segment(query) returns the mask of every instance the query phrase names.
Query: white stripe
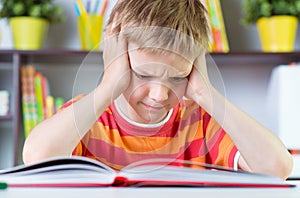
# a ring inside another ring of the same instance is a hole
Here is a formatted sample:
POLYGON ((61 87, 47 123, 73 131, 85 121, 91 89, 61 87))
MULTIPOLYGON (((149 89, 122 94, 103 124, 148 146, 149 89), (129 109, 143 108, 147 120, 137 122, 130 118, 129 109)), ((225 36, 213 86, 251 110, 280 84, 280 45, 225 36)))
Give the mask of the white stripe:
POLYGON ((165 118, 161 121, 157 123, 149 124, 138 123, 130 119, 124 114, 123 113, 118 106, 117 102, 115 101, 114 100, 114 104, 116 108, 116 109, 119 114, 124 119, 129 123, 136 126, 146 128, 153 128, 162 126, 167 122, 168 122, 172 114, 173 110, 174 109, 170 109, 170 110, 165 118))
POLYGON ((238 170, 238 161, 240 156, 240 152, 238 151, 237 151, 234 158, 234 167, 233 165, 234 170, 238 170))

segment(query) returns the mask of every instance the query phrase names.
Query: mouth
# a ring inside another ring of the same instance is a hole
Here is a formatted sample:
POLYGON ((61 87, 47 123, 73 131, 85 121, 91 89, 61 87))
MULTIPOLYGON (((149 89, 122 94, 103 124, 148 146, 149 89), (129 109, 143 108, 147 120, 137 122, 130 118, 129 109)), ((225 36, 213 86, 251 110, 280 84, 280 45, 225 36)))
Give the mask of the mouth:
POLYGON ((164 106, 160 105, 150 105, 142 102, 141 104, 146 108, 144 109, 151 110, 153 111, 154 109, 156 111, 164 109, 164 106))

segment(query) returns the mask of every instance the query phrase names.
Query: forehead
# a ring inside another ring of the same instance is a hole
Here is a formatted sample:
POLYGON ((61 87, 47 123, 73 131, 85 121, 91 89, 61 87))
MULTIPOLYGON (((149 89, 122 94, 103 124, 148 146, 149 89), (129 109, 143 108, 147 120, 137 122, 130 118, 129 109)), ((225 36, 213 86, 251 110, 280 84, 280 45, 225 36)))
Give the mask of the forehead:
POLYGON ((172 75, 187 75, 191 72, 193 64, 193 60, 189 60, 176 53, 168 51, 156 51, 145 49, 132 49, 134 50, 129 50, 129 57, 132 69, 136 71, 147 72, 147 73, 163 71, 168 72, 172 75))

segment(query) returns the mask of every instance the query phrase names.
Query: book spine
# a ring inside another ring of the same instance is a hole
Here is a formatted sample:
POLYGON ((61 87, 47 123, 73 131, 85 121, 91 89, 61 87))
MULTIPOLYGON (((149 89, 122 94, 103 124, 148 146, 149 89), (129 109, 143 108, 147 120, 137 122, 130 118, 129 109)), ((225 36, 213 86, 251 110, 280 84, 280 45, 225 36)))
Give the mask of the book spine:
POLYGON ((29 103, 30 121, 30 131, 36 126, 38 122, 37 121, 37 108, 35 92, 34 80, 34 76, 36 71, 34 66, 33 65, 29 65, 27 66, 28 80, 28 85, 29 99, 29 103))
POLYGON ((21 69, 21 90, 22 112, 23 117, 24 133, 24 134, 26 138, 31 129, 30 117, 29 102, 29 87, 28 79, 27 70, 26 66, 22 66, 21 69))
POLYGON ((211 7, 210 4, 210 0, 203 0, 204 7, 205 5, 208 13, 209 29, 210 32, 209 37, 209 52, 213 52, 215 48, 215 43, 213 33, 212 15, 211 7))
POLYGON ((37 72, 34 66, 30 65, 21 67, 21 75, 22 105, 23 118, 24 132, 24 137, 27 138, 33 128, 39 123, 45 119, 50 117, 56 113, 57 109, 61 107, 64 103, 64 99, 60 97, 55 98, 52 96, 50 96, 50 93, 48 80, 41 72, 37 72))
POLYGON ((5 116, 9 114, 9 92, 6 90, 0 90, 0 116, 5 116))
POLYGON ((218 18, 217 19, 215 4, 214 5, 214 0, 208 0, 209 6, 210 15, 211 23, 212 33, 213 41, 214 41, 212 45, 212 51, 215 52, 220 52, 222 51, 222 47, 220 39, 221 39, 220 36, 222 34, 220 34, 218 18))
POLYGON ((55 106, 56 112, 62 107, 65 102, 63 98, 59 97, 55 98, 55 106))
POLYGON ((34 76, 34 80, 35 92, 37 108, 37 120, 39 124, 44 118, 44 109, 43 98, 42 83, 42 79, 43 77, 41 73, 40 72, 36 72, 34 76))
POLYGON ((51 96, 47 96, 46 99, 46 118, 48 118, 52 116, 55 112, 54 103, 54 98, 51 96))
POLYGON ((225 26, 223 14, 221 5, 220 0, 214 0, 215 4, 216 12, 219 23, 219 25, 221 37, 222 52, 229 52, 229 47, 228 40, 226 32, 226 28, 225 26))
POLYGON ((48 117, 47 114, 47 97, 49 94, 48 85, 48 81, 47 79, 43 74, 41 80, 42 91, 43 109, 43 119, 46 119, 48 117))
POLYGON ((225 28, 223 16, 221 8, 220 0, 207 0, 209 14, 211 22, 212 35, 213 39, 212 50, 214 52, 227 52, 229 51, 229 47, 226 33, 225 28))

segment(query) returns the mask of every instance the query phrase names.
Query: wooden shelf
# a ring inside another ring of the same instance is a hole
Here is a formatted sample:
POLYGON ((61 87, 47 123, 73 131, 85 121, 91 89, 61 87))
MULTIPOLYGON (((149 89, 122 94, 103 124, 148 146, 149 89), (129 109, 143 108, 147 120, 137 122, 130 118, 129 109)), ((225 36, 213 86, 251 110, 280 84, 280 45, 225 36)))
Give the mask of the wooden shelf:
MULTIPOLYGON (((278 64, 285 64, 288 62, 296 62, 300 61, 300 51, 290 52, 278 52, 274 53, 270 52, 248 51, 240 52, 218 53, 209 53, 215 60, 222 61, 244 61, 242 62, 248 61, 252 63, 259 62, 266 62, 270 63, 270 62, 278 64)), ((27 57, 34 56, 64 56, 68 57, 69 56, 85 56, 89 54, 96 55, 102 55, 102 51, 93 51, 93 52, 77 50, 67 49, 54 49, 32 50, 11 50, 0 50, 0 61, 3 61, 3 55, 11 55, 15 54, 21 56, 27 57)))
POLYGON ((4 116, 0 116, 0 121, 7 121, 12 120, 13 117, 10 115, 6 115, 4 116))
POLYGON ((290 52, 282 53, 284 52, 276 53, 254 52, 231 52, 229 53, 212 53, 210 54, 213 59, 218 66, 222 66, 223 67, 227 66, 231 66, 232 64, 244 67, 250 67, 254 65, 258 65, 268 67, 274 67, 280 65, 284 65, 288 64, 292 62, 300 62, 300 52, 290 52))

